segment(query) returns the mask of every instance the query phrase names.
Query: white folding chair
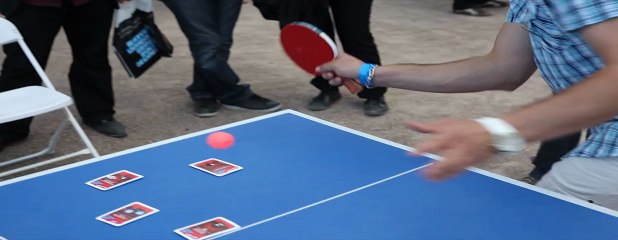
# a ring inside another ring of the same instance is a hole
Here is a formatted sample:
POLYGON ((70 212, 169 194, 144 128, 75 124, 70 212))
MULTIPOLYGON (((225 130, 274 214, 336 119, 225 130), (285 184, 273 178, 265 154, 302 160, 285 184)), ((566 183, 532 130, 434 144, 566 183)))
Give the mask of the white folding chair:
POLYGON ((0 92, 0 123, 4 123, 13 121, 46 113, 57 110, 63 109, 67 118, 61 123, 52 136, 46 148, 36 153, 3 162, 0 162, 0 167, 9 165, 30 159, 46 155, 55 153, 55 149, 62 131, 68 122, 72 125, 86 147, 79 151, 9 171, 0 173, 0 177, 7 176, 16 173, 81 155, 91 154, 94 158, 100 156, 89 139, 68 108, 72 103, 72 99, 68 96, 57 91, 29 49, 18 30, 13 24, 4 18, 0 18, 0 45, 17 42, 43 82, 43 86, 30 86, 4 92, 0 92))

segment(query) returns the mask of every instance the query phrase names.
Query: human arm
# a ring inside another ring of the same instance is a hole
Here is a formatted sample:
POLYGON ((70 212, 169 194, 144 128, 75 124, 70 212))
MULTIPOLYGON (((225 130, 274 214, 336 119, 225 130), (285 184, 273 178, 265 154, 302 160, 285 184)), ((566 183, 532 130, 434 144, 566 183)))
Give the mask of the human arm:
POLYGON ((547 98, 536 104, 530 105, 518 111, 506 114, 502 118, 516 127, 527 141, 545 140, 567 134, 608 120, 618 114, 618 46, 614 43, 618 42, 618 17, 604 22, 581 29, 580 32, 586 41, 603 60, 605 67, 581 82, 553 97, 547 98))
MULTIPOLYGON (((438 64, 401 64, 380 66, 376 69, 373 81, 376 86, 398 88, 419 91, 448 93, 463 92, 476 92, 488 90, 514 90, 526 81, 536 69, 533 59, 528 32, 519 24, 507 23, 501 29, 497 37, 493 48, 489 54, 453 62, 438 64)), ((341 78, 356 78, 362 61, 343 53, 339 58, 322 66, 318 69, 326 79, 331 79, 331 84, 337 85, 341 83, 341 78)))
MULTIPOLYGON (((574 86, 556 95, 503 115, 501 118, 516 128, 522 137, 528 142, 551 139, 560 136, 606 121, 618 113, 618 67, 618 48, 615 44, 618 40, 618 19, 613 19, 598 23, 578 30, 593 50, 599 54, 604 63, 605 67, 574 86)), ((431 138, 417 147, 418 153, 431 152, 438 153, 444 157, 443 161, 438 162, 427 169, 426 174, 430 179, 440 180, 451 176, 461 171, 466 167, 471 166, 486 159, 492 155, 491 139, 487 131, 473 120, 450 119, 426 123, 413 122, 409 125, 415 130, 432 134, 431 138)))

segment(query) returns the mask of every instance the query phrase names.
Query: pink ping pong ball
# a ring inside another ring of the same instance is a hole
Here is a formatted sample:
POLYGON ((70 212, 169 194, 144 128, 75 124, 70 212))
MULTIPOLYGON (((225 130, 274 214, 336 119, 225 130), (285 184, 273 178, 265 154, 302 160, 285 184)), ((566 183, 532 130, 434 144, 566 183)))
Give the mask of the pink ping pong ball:
POLYGON ((218 131, 220 132, 215 132, 208 135, 206 140, 208 144, 212 147, 216 149, 226 149, 230 147, 234 144, 235 140, 234 136, 226 132, 218 131))

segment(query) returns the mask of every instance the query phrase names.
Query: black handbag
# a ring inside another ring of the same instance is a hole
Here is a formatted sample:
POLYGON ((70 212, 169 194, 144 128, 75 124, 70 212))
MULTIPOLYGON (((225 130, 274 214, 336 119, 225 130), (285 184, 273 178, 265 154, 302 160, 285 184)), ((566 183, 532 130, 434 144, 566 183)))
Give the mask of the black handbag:
POLYGON ((173 47, 165 36, 156 25, 154 21, 154 17, 152 12, 147 12, 137 9, 132 13, 131 17, 120 22, 114 30, 114 34, 112 43, 115 53, 118 57, 131 78, 137 78, 145 72, 162 57, 171 57, 173 51, 173 47))

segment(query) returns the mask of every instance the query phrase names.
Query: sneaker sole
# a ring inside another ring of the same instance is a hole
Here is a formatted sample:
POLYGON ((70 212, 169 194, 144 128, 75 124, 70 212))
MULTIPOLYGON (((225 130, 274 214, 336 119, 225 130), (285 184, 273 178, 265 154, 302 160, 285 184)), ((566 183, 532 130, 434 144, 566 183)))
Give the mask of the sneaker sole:
POLYGON ((366 116, 375 117, 381 116, 387 113, 389 111, 387 110, 388 111, 378 112, 372 112, 364 111, 364 113, 366 116))
POLYGON ((342 97, 340 96, 338 97, 331 98, 330 102, 331 103, 327 105, 317 104, 314 105, 312 104, 313 100, 308 103, 306 107, 308 110, 313 111, 322 111, 326 110, 330 108, 335 104, 340 101, 342 97))
POLYGON ((201 118, 210 117, 211 117, 215 116, 219 114, 219 111, 215 111, 217 112, 207 113, 203 113, 199 114, 194 112, 194 115, 201 118))
POLYGON ((312 106, 307 106, 307 109, 311 111, 323 111, 328 109, 332 106, 322 106, 318 107, 312 106))
POLYGON ((271 108, 265 109, 251 109, 239 107, 238 106, 222 104, 225 108, 233 110, 243 110, 247 111, 264 112, 271 112, 279 110, 282 106, 282 104, 280 104, 271 108))

